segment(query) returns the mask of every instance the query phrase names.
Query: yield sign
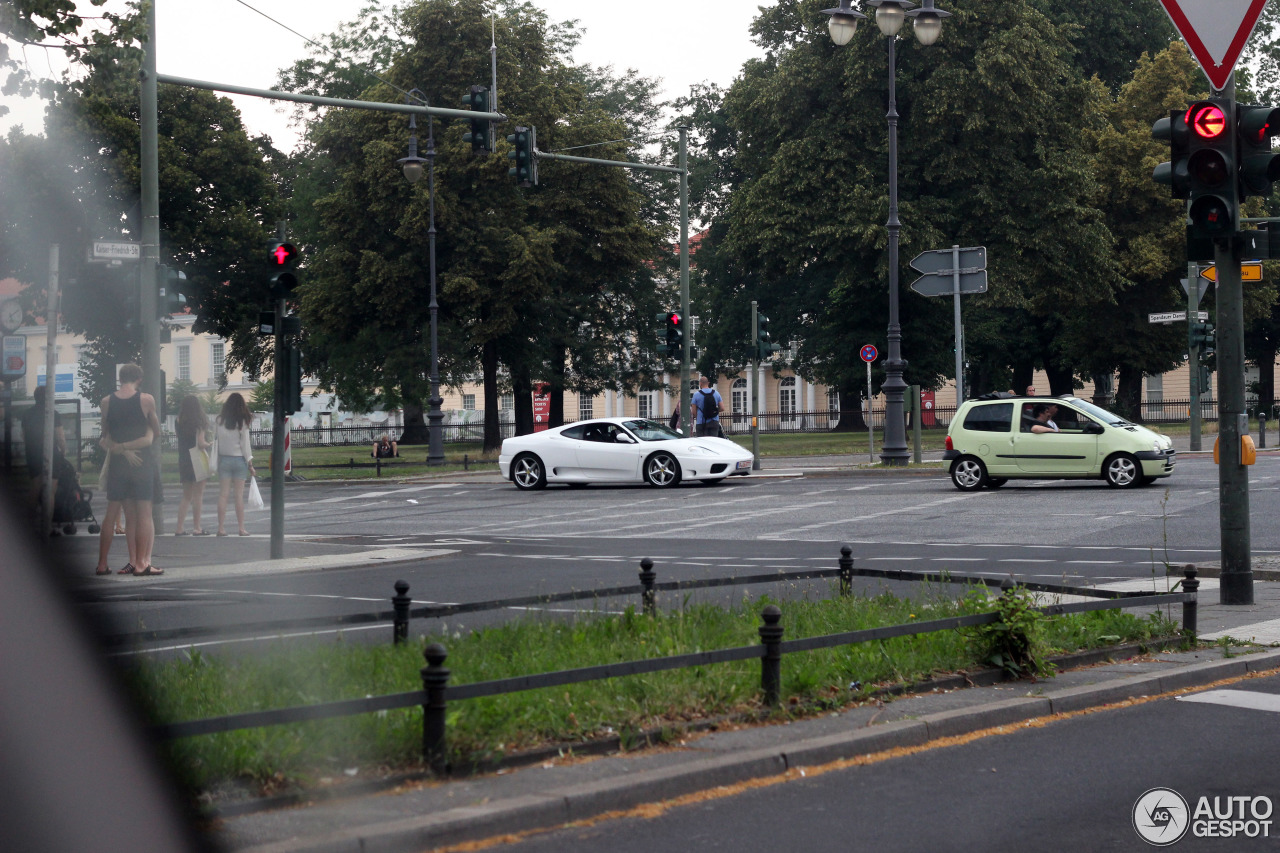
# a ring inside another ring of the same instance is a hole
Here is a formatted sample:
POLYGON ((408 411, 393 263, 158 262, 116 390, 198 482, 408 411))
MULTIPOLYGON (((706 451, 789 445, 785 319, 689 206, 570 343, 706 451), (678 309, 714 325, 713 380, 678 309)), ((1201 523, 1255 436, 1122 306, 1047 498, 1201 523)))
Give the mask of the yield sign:
POLYGON ((1159 0, 1205 73, 1214 89, 1219 90, 1224 88, 1268 0, 1159 0))

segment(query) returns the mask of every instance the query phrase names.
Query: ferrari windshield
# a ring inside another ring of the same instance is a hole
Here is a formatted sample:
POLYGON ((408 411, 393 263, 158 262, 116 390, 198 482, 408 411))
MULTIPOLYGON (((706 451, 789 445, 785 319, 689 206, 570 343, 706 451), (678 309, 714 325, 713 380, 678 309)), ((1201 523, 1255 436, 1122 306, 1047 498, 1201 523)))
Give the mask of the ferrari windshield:
POLYGON ((640 439, 644 441, 657 441, 683 438, 684 436, 662 424, 651 420, 643 419, 625 421, 623 425, 640 439))

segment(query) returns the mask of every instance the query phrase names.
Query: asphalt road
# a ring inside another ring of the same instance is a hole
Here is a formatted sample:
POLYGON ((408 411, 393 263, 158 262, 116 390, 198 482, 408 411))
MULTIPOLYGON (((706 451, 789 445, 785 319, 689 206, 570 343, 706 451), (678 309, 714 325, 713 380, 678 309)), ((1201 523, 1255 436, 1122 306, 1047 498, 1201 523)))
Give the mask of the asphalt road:
POLYGON ((1151 850, 1139 835, 1135 820, 1158 842, 1179 851, 1246 851, 1275 849, 1280 832, 1280 785, 1274 773, 1280 750, 1280 677, 1246 679, 1213 691, 1073 716, 1039 728, 1013 727, 961 746, 938 746, 913 754, 734 793, 721 789, 705 800, 665 810, 650 808, 647 816, 616 819, 539 835, 500 849, 626 853, 656 850, 805 851, 843 853, 853 850, 904 851, 1151 850), (1134 815, 1138 800, 1153 788, 1168 788, 1173 793, 1155 792, 1134 815))
MULTIPOLYGON (((376 549, 429 553, 432 557, 391 566, 374 563, 339 569, 237 573, 237 559, 226 559, 225 571, 186 581, 178 568, 161 583, 98 584, 86 590, 120 630, 243 622, 385 609, 396 578, 409 581, 415 604, 470 601, 633 584, 641 557, 652 558, 660 581, 836 566, 840 545, 848 543, 859 566, 992 575, 1055 582, 1103 582, 1163 575, 1163 563, 1215 560, 1218 554, 1217 471, 1210 459, 1183 457, 1174 476, 1146 489, 1114 490, 1100 482, 1014 481, 1001 489, 961 494, 943 474, 836 473, 820 476, 731 478, 717 487, 694 485, 661 491, 646 487, 553 488, 526 494, 503 482, 292 484, 287 491, 286 557, 309 542, 360 552, 376 549)), ((249 515, 253 540, 160 537, 155 562, 167 566, 166 555, 199 553, 199 560, 216 566, 229 547, 261 551, 252 559, 266 560, 269 515, 263 511, 249 515)), ((1252 518, 1269 519, 1280 510, 1280 458, 1264 457, 1251 471, 1252 518)), ((1256 522, 1253 527, 1254 554, 1280 553, 1280 527, 1256 522)), ((769 590, 781 596, 826 593, 828 581, 769 590)), ((919 588, 866 579, 859 586, 918 596, 919 588)), ((451 630, 524 614, 522 610, 450 623, 451 630)), ((727 600, 744 592, 696 593, 692 600, 727 600)), ((96 543, 79 535, 75 546, 90 551, 96 543)), ((628 602, 604 601, 594 606, 617 610, 628 602)))

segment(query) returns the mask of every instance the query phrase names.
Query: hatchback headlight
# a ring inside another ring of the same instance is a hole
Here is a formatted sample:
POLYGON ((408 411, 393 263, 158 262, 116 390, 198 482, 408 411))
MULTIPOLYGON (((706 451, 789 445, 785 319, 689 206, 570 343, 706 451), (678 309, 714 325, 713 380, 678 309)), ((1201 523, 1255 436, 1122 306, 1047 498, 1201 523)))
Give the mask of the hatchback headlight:
POLYGON ((1154 453, 1160 453, 1164 450, 1161 442, 1157 440, 1158 441, 1153 442, 1152 449, 1154 453))

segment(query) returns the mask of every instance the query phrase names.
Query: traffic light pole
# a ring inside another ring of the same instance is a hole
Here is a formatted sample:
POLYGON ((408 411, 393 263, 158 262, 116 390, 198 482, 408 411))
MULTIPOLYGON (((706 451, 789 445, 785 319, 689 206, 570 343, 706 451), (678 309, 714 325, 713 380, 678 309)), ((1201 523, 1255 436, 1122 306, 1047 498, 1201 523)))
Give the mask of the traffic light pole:
MULTIPOLYGON (((286 299, 280 294, 274 301, 273 339, 274 343, 274 399, 272 423, 272 450, 270 464, 271 487, 270 494, 271 517, 270 522, 270 559, 280 559, 284 557, 284 453, 285 429, 287 425, 286 374, 288 367, 284 329, 284 319, 286 311, 286 299)), ((277 225, 277 239, 283 243, 287 238, 287 224, 281 220, 277 225)))
POLYGON ((1219 489, 1221 556, 1220 603, 1225 604, 1252 604, 1254 600, 1250 550, 1250 510, 1248 468, 1242 464, 1241 438, 1248 433, 1244 381, 1244 330, 1241 273, 1242 253, 1237 239, 1215 241, 1215 258, 1217 274, 1217 336, 1219 428, 1219 489))
POLYGON ((1197 452, 1202 449, 1200 396, 1205 389, 1200 388, 1200 378, 1201 374, 1199 342, 1194 332, 1199 303, 1199 265, 1195 262, 1189 262, 1187 266, 1188 320, 1187 324, 1188 336, 1188 359, 1190 386, 1190 439, 1189 450, 1197 452))
MULTIPOLYGON (((141 257, 139 265, 139 316, 142 335, 142 362, 143 378, 141 390, 153 396, 158 408, 161 397, 160 344, 158 313, 159 215, 158 140, 158 101, 156 63, 156 11, 153 2, 146 5, 146 39, 140 85, 141 244, 141 257)), ((161 495, 157 494, 151 505, 155 535, 163 534, 163 513, 160 501, 161 495)), ((150 463, 156 468, 155 482, 161 483, 161 466, 160 439, 158 436, 150 463)), ((163 413, 158 411, 157 416, 163 419, 163 413)))
POLYGON ((752 470, 761 470, 759 447, 759 430, 758 426, 759 404, 759 384, 758 380, 760 361, 760 354, 758 324, 758 302, 754 299, 751 304, 751 343, 756 356, 753 360, 750 382, 752 405, 752 415, 751 426, 753 459, 752 470))

